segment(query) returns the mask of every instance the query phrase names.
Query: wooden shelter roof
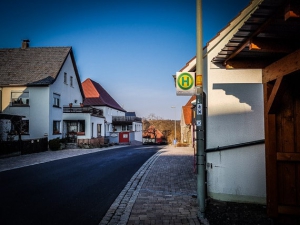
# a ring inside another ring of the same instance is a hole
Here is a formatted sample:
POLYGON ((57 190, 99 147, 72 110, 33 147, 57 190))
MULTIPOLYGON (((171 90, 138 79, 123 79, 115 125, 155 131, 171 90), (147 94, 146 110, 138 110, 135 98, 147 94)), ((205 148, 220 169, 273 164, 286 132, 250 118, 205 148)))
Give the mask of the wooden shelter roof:
POLYGON ((292 53, 300 48, 300 2, 296 0, 285 1, 287 0, 259 0, 257 5, 253 4, 247 7, 254 7, 250 14, 243 24, 218 54, 214 57, 213 62, 216 63, 221 63, 226 66, 227 69, 264 68, 276 61, 292 53))

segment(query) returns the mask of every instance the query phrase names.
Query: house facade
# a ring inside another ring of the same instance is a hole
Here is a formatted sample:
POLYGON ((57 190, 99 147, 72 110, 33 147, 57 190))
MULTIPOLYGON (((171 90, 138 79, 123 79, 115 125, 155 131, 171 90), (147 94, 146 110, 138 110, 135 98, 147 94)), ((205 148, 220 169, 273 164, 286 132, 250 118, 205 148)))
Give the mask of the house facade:
MULTIPOLYGON (((79 105, 84 99, 83 92, 72 49, 71 47, 53 47, 33 48, 29 47, 29 41, 25 40, 22 44, 22 48, 0 49, 0 72, 1 114, 18 115, 22 116, 21 133, 23 139, 33 139, 46 137, 50 140, 58 137, 61 138, 66 135, 63 107, 70 104, 79 105)), ((17 127, 9 126, 9 132, 15 131, 17 127)))
MULTIPOLYGON (((279 0, 270 1, 266 0, 254 0, 213 39, 209 41, 204 50, 203 66, 204 70, 203 83, 203 88, 206 95, 206 130, 205 143, 208 195, 212 198, 229 201, 240 201, 267 204, 267 215, 273 219, 275 224, 299 224, 300 220, 300 149, 298 141, 300 136, 300 125, 299 110, 300 95, 298 85, 300 78, 299 50, 300 26, 300 6, 298 1, 294 0, 289 1, 279 0)), ((183 68, 189 71, 195 71, 196 62, 194 58, 183 68)))
POLYGON ((128 112, 120 106, 104 88, 98 83, 88 78, 82 84, 83 89, 86 97, 84 103, 84 107, 91 106, 103 112, 103 123, 96 124, 92 125, 91 130, 93 134, 93 137, 97 137, 95 134, 102 136, 111 143, 129 144, 134 142, 141 143, 142 141, 142 122, 141 118, 137 117, 134 112, 128 112))
POLYGON ((105 91, 101 85, 89 79, 81 83, 73 53, 71 47, 53 47, 33 48, 29 47, 29 40, 24 40, 21 48, 4 49, 0 49, 0 95, 1 99, 0 110, 0 131, 2 140, 35 139, 46 137, 50 140, 57 138, 66 138, 68 142, 72 142, 76 144, 84 143, 97 145, 105 142, 118 143, 123 143, 142 142, 142 123, 140 118, 136 117, 134 112, 127 112, 105 91), (16 123, 16 117, 20 122, 16 123))
MULTIPOLYGON (((223 51, 224 47, 242 25, 244 20, 252 13, 254 8, 257 7, 258 1, 252 1, 249 6, 245 9, 210 41, 208 42, 203 51, 203 85, 205 108, 205 142, 207 181, 207 192, 208 196, 217 200, 266 204, 266 181, 265 158, 264 129, 264 119, 262 73, 261 69, 251 68, 247 68, 236 70, 228 70, 224 65, 213 62, 214 58, 223 51)), ((192 58, 181 71, 185 71, 196 72, 196 58, 192 58)))
MULTIPOLYGON (((263 110, 265 169, 266 175, 265 179, 267 211, 268 215, 274 219, 276 224, 300 224, 300 175, 299 171, 300 165, 300 150, 299 146, 300 128, 299 107, 300 97, 298 84, 300 79, 300 68, 299 64, 300 50, 299 40, 300 36, 300 6, 299 1, 295 0, 288 1, 282 0, 271 1, 267 0, 255 1, 253 0, 246 9, 241 12, 242 17, 238 18, 236 26, 224 36, 223 48, 212 57, 210 63, 219 68, 223 67, 232 72, 232 75, 236 75, 236 81, 242 79, 248 83, 254 84, 246 80, 248 77, 261 82, 263 87, 252 88, 252 92, 248 92, 253 100, 243 101, 242 94, 239 99, 241 103, 246 103, 251 106, 251 112, 259 112, 258 106, 262 105, 263 110), (244 70, 249 73, 237 73, 244 70)), ((247 131, 250 122, 256 124, 255 120, 245 121, 245 128, 239 132, 247 131)), ((259 163, 253 165, 252 169, 261 172, 259 163)), ((207 53, 214 51, 213 46, 213 41, 211 46, 207 46, 207 53)), ((247 94, 248 86, 242 86, 247 94)), ((235 92, 225 91, 231 93, 235 96, 235 92)), ((216 87, 220 89, 219 83, 216 87)), ((224 76, 223 81, 228 77, 224 76)), ((249 173, 245 173, 246 178, 249 173)), ((261 129, 256 131, 260 133, 261 129)))

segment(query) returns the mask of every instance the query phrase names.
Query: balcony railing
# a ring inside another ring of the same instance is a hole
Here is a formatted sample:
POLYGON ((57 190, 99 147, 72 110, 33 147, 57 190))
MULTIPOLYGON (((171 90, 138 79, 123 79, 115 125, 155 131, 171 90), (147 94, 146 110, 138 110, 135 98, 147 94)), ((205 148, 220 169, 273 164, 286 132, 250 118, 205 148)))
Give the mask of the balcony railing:
POLYGON ((64 106, 63 108, 63 112, 66 113, 89 113, 94 116, 103 117, 103 110, 92 107, 84 106, 83 107, 77 106, 71 106, 73 107, 68 106, 64 106))
POLYGON ((141 122, 142 120, 141 118, 133 116, 113 116, 112 118, 112 122, 141 122))

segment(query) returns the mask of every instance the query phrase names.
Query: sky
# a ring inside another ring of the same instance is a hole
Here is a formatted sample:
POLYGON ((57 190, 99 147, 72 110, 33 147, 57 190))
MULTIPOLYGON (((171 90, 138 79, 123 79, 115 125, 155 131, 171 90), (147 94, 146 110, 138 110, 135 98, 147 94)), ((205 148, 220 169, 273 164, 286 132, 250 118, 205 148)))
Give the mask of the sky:
MULTIPOLYGON (((135 112, 138 117, 147 117, 151 114, 159 118, 180 120, 181 109, 189 100, 190 96, 176 96, 175 84, 172 76, 187 64, 186 63, 196 55, 196 0, 41 0, 2 0, 0 4, 0 48, 20 48, 23 39, 30 39, 30 47, 54 47, 71 46, 73 51, 81 82, 89 78, 101 84, 106 91, 128 112, 135 112)), ((210 40, 245 8, 251 0, 202 0, 203 18, 203 47, 210 40)))

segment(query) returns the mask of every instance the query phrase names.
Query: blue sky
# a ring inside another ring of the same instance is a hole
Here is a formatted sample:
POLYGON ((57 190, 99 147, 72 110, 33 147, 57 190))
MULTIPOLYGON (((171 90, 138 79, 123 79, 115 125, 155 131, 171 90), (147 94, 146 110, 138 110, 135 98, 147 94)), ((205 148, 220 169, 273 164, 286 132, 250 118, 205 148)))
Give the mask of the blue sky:
MULTIPOLYGON (((178 71, 192 58, 196 55, 196 0, 67 0, 5 0, 0 2, 0 48, 19 48, 23 39, 30 39, 30 47, 67 46, 72 46, 81 81, 89 78, 101 84, 118 103, 127 111, 135 111, 139 117, 146 117, 151 114, 166 119, 175 119, 175 110, 170 106, 176 106, 176 119, 180 118, 181 108, 190 98, 186 96, 176 96, 174 82, 172 76, 178 71)), ((214 0, 202 0, 203 8, 203 46, 222 29, 244 8, 249 4, 250 0, 214 0)))

